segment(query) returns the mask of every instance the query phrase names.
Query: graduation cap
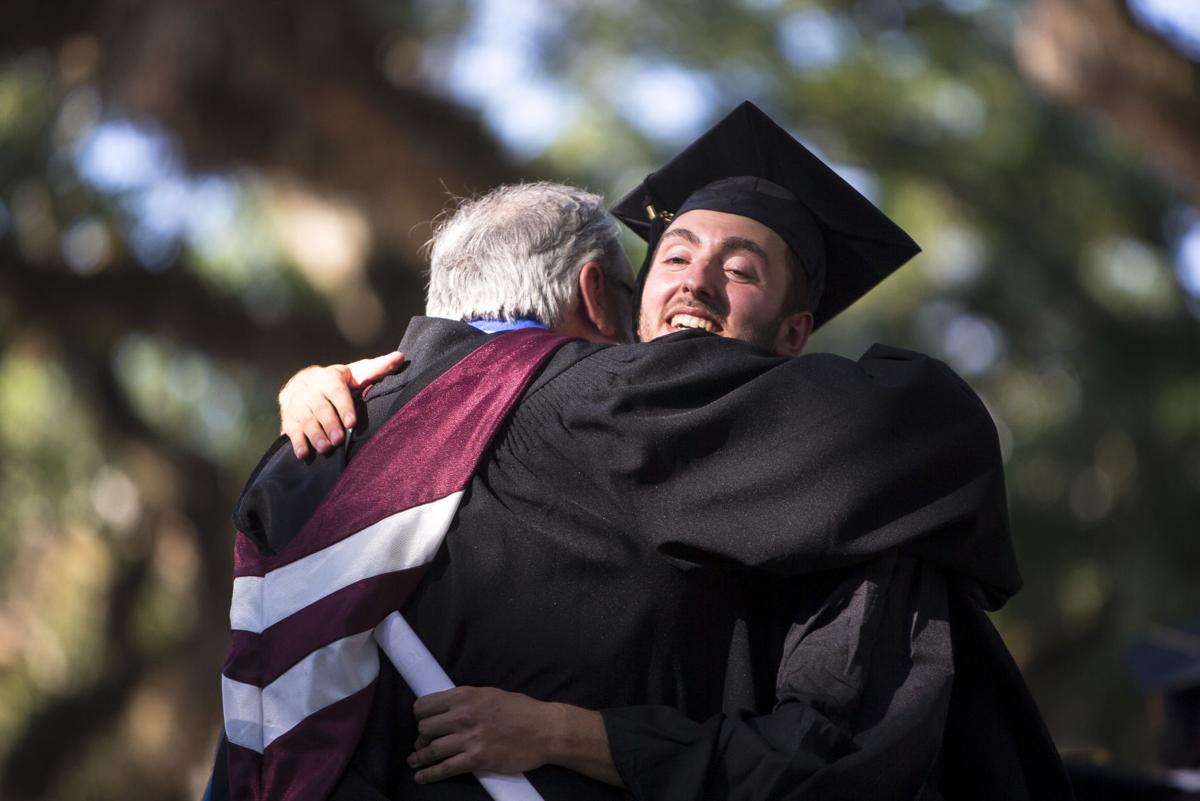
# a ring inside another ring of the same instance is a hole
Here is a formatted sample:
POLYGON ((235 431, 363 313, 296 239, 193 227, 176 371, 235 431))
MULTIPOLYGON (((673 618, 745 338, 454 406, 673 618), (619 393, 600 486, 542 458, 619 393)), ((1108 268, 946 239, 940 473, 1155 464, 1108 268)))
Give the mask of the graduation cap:
POLYGON ((753 104, 747 100, 617 203, 611 213, 648 242, 649 250, 639 278, 639 292, 659 237, 674 217, 693 209, 706 209, 750 217, 775 231, 793 251, 808 279, 809 295, 817 328, 850 305, 921 250, 910 237, 875 206, 753 104))
POLYGON ((1159 723, 1155 726, 1161 762, 1165 767, 1192 770, 1200 767, 1200 619, 1180 626, 1156 628, 1135 641, 1128 647, 1126 657, 1136 683, 1143 693, 1158 695, 1161 699, 1159 723))
POLYGON ((1127 651, 1127 661, 1139 689, 1144 693, 1157 692, 1168 694, 1200 687, 1200 619, 1181 626, 1155 629, 1131 643, 1127 651))

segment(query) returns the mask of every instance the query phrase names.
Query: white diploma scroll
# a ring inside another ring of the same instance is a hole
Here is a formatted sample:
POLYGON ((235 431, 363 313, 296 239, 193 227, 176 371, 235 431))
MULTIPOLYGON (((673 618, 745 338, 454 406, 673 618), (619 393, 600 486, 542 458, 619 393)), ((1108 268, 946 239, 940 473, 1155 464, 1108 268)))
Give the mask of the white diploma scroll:
MULTIPOLYGON (((393 612, 375 628, 375 637, 397 670, 418 697, 450 689, 455 686, 443 669, 399 612, 393 612)), ((473 773, 494 801, 545 801, 523 774, 500 774, 488 772, 473 773)))

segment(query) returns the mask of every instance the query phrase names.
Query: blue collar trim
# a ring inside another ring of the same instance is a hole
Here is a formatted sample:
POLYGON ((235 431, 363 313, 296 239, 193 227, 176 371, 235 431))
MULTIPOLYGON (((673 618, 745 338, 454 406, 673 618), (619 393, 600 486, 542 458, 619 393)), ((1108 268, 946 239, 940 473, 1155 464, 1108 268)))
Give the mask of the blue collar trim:
POLYGON ((536 320, 530 319, 504 320, 492 319, 485 318, 466 321, 477 329, 489 334, 500 332, 531 328, 547 329, 545 325, 536 320))

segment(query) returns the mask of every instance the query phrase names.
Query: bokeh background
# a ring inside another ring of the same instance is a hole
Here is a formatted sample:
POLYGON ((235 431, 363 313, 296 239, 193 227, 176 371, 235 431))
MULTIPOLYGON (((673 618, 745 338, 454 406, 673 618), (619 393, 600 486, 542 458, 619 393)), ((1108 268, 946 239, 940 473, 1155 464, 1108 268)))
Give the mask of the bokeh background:
POLYGON ((1200 5, 1188 0, 723 0, 288 0, 65 0, 0 4, 0 799, 198 799, 220 721, 218 672, 226 644, 232 500, 275 429, 274 392, 298 367, 388 351, 422 303, 422 243, 448 199, 523 178, 562 178, 616 197, 743 98, 759 103, 912 232, 926 252, 820 335, 812 347, 855 356, 876 339, 928 351, 950 362, 986 399, 1001 433, 1025 589, 996 619, 1064 750, 1145 767, 1155 762, 1147 713, 1124 664, 1123 649, 1137 633, 1200 616, 1200 96, 1200 5))

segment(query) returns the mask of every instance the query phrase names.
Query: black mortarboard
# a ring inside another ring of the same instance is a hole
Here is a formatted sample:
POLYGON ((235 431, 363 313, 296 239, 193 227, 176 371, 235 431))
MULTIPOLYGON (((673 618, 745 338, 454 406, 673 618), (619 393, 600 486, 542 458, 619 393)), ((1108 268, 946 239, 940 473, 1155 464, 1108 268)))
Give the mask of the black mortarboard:
MULTIPOLYGON (((814 323, 819 327, 867 292, 921 250, 910 237, 875 206, 748 100, 739 106, 615 205, 611 212, 647 241, 652 255, 659 236, 675 215, 698 208, 727 212, 756 219, 780 235, 796 255, 808 277, 810 299, 815 300, 814 323)), ((644 266, 638 282, 645 279, 644 266)))
POLYGON ((1155 629, 1132 643, 1127 650, 1127 660, 1138 688, 1144 693, 1158 695, 1161 701, 1159 722, 1156 726, 1161 762, 1168 768, 1194 769, 1200 766, 1200 619, 1181 626, 1155 629))
POLYGON ((1140 691, 1170 693, 1200 687, 1200 619, 1181 626, 1156 629, 1133 642, 1127 650, 1127 661, 1140 691))

